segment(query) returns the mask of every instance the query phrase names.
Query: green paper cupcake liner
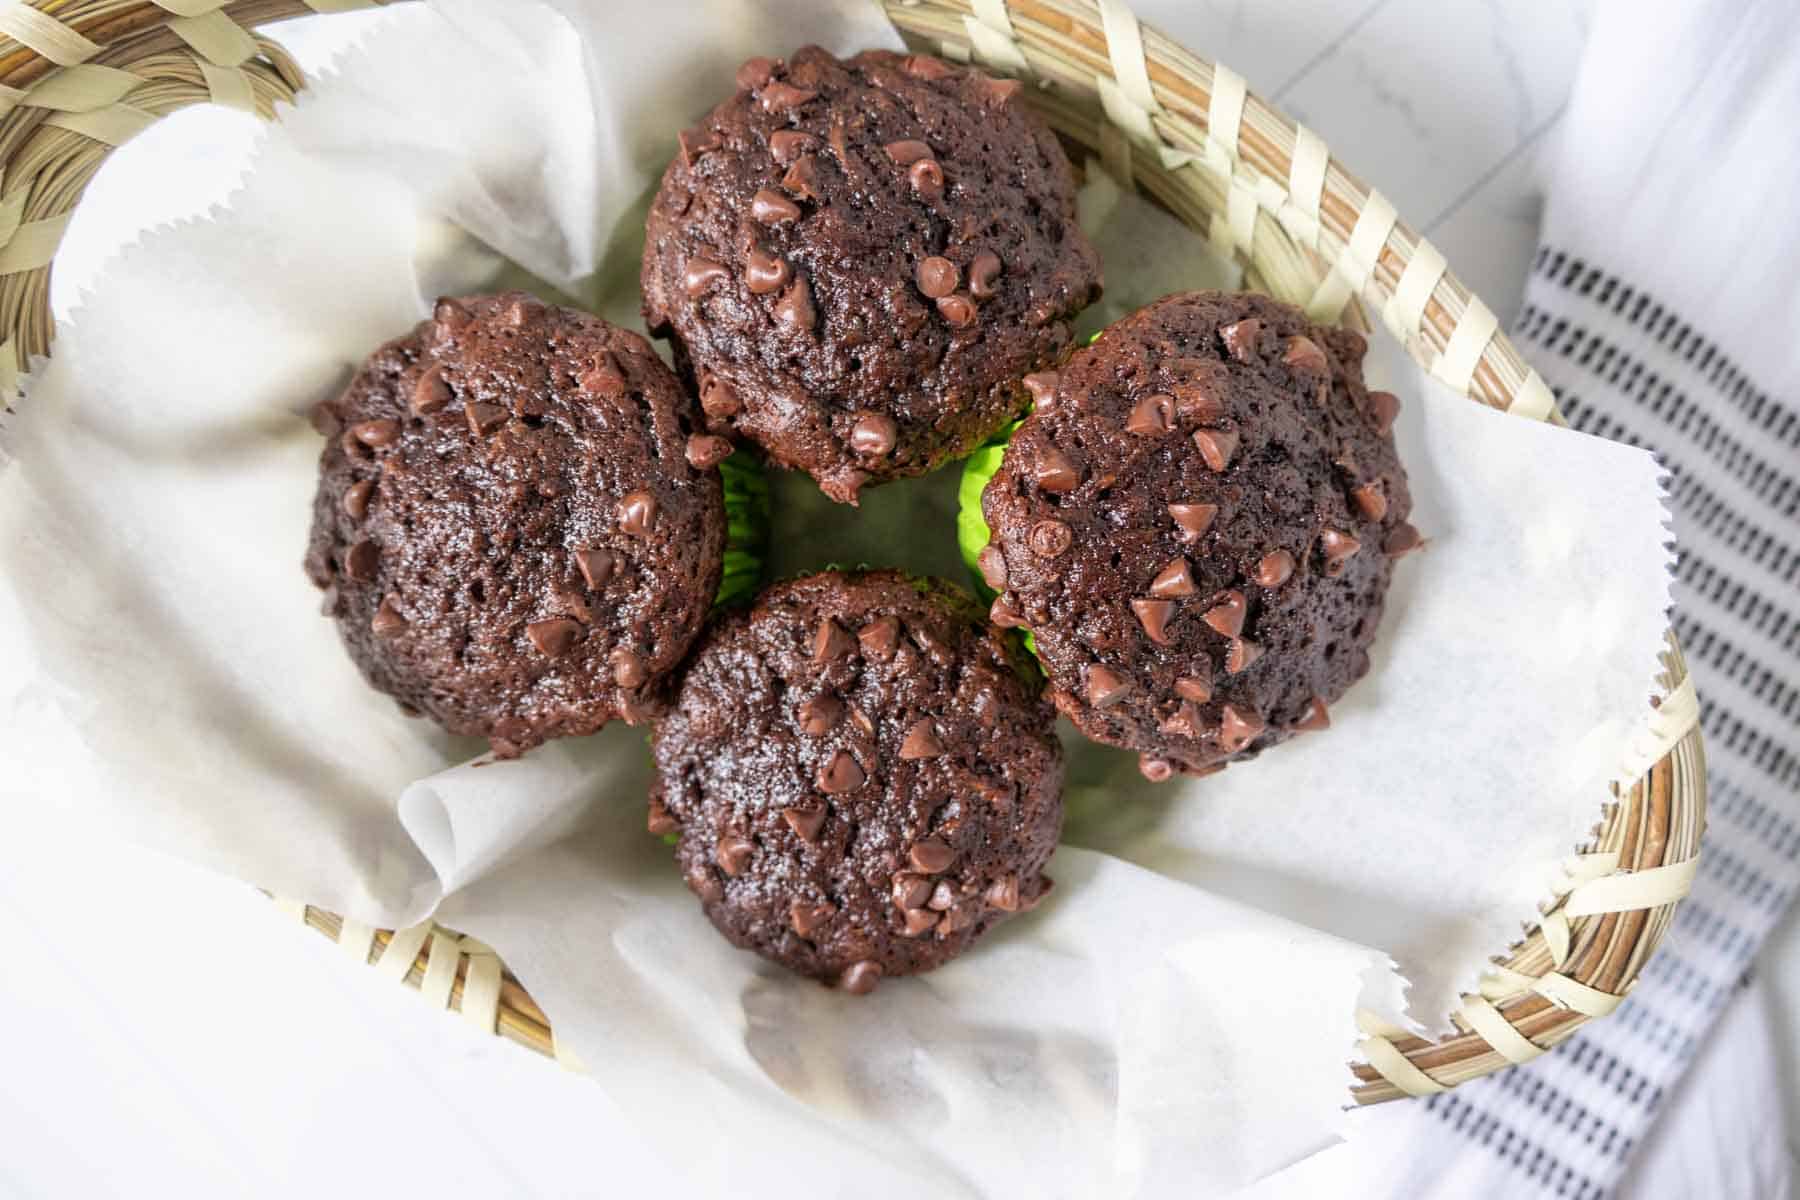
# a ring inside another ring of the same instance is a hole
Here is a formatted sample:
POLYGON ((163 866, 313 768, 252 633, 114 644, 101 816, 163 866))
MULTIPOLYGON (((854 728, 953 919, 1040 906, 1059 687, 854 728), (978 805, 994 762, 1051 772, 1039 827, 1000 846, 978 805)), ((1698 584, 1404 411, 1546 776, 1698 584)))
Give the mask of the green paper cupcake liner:
POLYGON ((715 597, 714 609, 745 605, 757 594, 762 584, 771 525, 770 489, 762 463, 754 454, 738 449, 720 464, 728 529, 721 581, 715 597))

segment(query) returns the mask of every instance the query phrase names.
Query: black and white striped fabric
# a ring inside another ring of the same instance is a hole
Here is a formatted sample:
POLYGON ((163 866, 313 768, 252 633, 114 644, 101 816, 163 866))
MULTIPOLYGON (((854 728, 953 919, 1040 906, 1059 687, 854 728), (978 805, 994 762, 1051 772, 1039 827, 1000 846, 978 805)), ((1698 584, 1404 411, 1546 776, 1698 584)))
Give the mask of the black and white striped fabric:
POLYGON ((1548 187, 1544 235, 1512 333, 1576 429, 1652 449, 1667 467, 1678 557, 1674 618, 1701 700, 1711 800, 1699 874, 1665 941, 1626 1004, 1548 1057, 1424 1102, 1424 1110, 1490 1159, 1480 1176, 1495 1195, 1547 1195, 1583 1200, 1609 1195, 1769 932, 1800 889, 1800 226, 1791 213, 1800 188, 1800 65, 1800 7, 1787 0, 1661 6, 1611 0, 1601 4, 1548 187))

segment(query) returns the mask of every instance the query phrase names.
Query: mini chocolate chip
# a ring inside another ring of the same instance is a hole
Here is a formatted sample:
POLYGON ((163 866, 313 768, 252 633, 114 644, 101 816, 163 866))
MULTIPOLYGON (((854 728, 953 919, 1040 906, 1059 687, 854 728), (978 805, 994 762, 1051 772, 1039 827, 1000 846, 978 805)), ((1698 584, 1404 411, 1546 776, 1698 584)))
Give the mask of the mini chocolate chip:
POLYGON ((754 195, 751 208, 753 218, 763 225, 772 226, 797 220, 801 215, 801 210, 797 204, 778 192, 767 188, 761 188, 754 195))
POLYGON ((494 432, 506 423, 510 416, 509 410, 501 406, 484 402, 470 402, 465 405, 465 413, 471 432, 476 436, 485 436, 494 432))
POLYGON ((1195 703, 1183 699, 1178 705, 1175 712, 1159 722, 1158 728, 1163 733, 1197 740, 1204 730, 1201 715, 1195 703))
POLYGON ((1287 340, 1282 360, 1284 364, 1298 371, 1311 374, 1326 375, 1331 370, 1325 352, 1313 341, 1305 336, 1296 335, 1287 340))
POLYGON ((1173 428, 1174 410, 1173 397, 1165 393, 1156 393, 1141 400, 1134 406, 1125 423, 1126 430, 1134 435, 1142 437, 1156 437, 1167 433, 1173 428))
POLYGON ((778 321, 791 330, 810 331, 816 326, 817 316, 810 287, 805 279, 796 279, 776 304, 774 312, 778 321))
POLYGON ((1417 529, 1408 522, 1401 522, 1385 535, 1382 545, 1383 553, 1389 557, 1399 557, 1418 549, 1424 544, 1424 540, 1417 529))
POLYGON ((836 907, 830 903, 808 903, 796 901, 790 907, 790 921, 795 933, 804 938, 810 938, 812 934, 838 911, 836 907))
POLYGON ((409 405, 415 414, 426 415, 443 409, 453 397, 451 388, 445 378, 442 367, 434 365, 420 375, 415 383, 409 405))
POLYGON ((472 315, 465 305, 452 298, 442 297, 434 305, 433 320, 442 329, 453 332, 467 325, 472 320, 472 315))
POLYGON ((646 490, 639 489, 629 493, 620 500, 616 507, 616 516, 621 532, 633 537, 646 538, 652 534, 659 514, 659 505, 653 494, 646 490))
POLYGON ((546 657, 559 657, 572 647, 580 631, 578 623, 570 619, 559 617, 530 622, 526 627, 527 636, 537 650, 546 657))
POLYGON ((382 600, 371 622, 371 631, 382 637, 396 637, 406 632, 408 623, 398 610, 392 596, 386 596, 382 600))
POLYGON ((1326 573, 1334 576, 1342 571, 1350 558, 1360 550, 1361 542, 1351 534, 1332 528, 1325 528, 1320 535, 1322 552, 1326 561, 1326 573))
POLYGON ((1219 634, 1228 638, 1237 638, 1243 630, 1247 610, 1247 602, 1243 593, 1234 589, 1221 593, 1213 606, 1201 618, 1219 634))
POLYGON ((1001 629, 1020 628, 1025 623, 1023 615, 1009 593, 1003 593, 995 597, 990 607, 989 619, 992 624, 1001 629))
POLYGON ((574 552, 576 563, 585 583, 590 590, 600 590, 612 576, 617 566, 617 560, 610 551, 603 549, 581 549, 574 552))
POLYGON ((935 300, 950 295, 959 284, 959 272, 957 266, 950 260, 941 256, 933 255, 922 259, 915 270, 915 282, 920 292, 928 298, 935 300))
POLYGON ((1277 587, 1286 582, 1293 574, 1296 563, 1293 555, 1285 549, 1278 549, 1267 553, 1260 559, 1252 575, 1253 580, 1260 586, 1267 588, 1277 587))
POLYGON ((615 356, 610 351, 601 351, 596 357, 589 369, 580 377, 579 384, 582 390, 589 395, 612 397, 620 396, 625 390, 626 382, 623 371, 615 356))
POLYGON ((885 145, 884 149, 890 159, 898 165, 906 166, 920 160, 932 157, 933 152, 930 146, 923 141, 914 139, 893 141, 885 145))
POLYGON ((996 591, 1003 591, 1007 586, 1007 570, 1003 553, 996 543, 991 542, 977 555, 977 566, 985 583, 996 591))
POLYGON ((1047 371, 1025 375, 1021 381, 1030 395, 1037 411, 1046 412, 1054 407, 1056 394, 1060 378, 1059 373, 1054 371, 1047 371))
POLYGON ((760 104, 765 113, 776 113, 786 111, 811 101, 819 94, 815 91, 796 87, 783 81, 776 81, 771 83, 762 90, 760 97, 760 104))
POLYGON ((815 201, 821 198, 818 179, 816 157, 811 154, 805 154, 794 160, 781 179, 781 187, 790 194, 815 201))
POLYGON ((1193 440, 1208 468, 1216 472, 1225 471, 1235 453, 1239 442, 1239 435, 1236 431, 1201 429, 1193 433, 1193 440))
POLYGON ((788 806, 781 809, 781 815, 785 823, 800 840, 809 845, 815 845, 827 815, 827 808, 823 803, 819 804, 788 806))
POLYGON ((1200 383, 1189 381, 1175 386, 1175 411, 1178 422, 1186 425, 1215 423, 1223 418, 1226 408, 1222 397, 1200 383))
POLYGON ((938 58, 922 55, 911 55, 904 59, 902 65, 904 70, 912 76, 929 81, 937 81, 956 74, 955 69, 938 58))
POLYGON ((922 908, 917 909, 904 910, 902 915, 904 935, 910 937, 919 937, 931 930, 941 921, 941 914, 922 908))
POLYGON ((928 899, 926 907, 941 912, 948 910, 957 902, 956 890, 949 880, 939 880, 928 899))
POLYGON ((941 197, 945 183, 945 178, 939 163, 933 159, 926 158, 913 163, 908 170, 908 179, 911 186, 918 195, 928 200, 934 200, 941 197))
POLYGON ((900 872, 895 874, 892 879, 891 897, 894 905, 904 911, 924 907, 933 891, 933 882, 925 876, 900 872))
POLYGON ((813 135, 796 130, 784 129, 770 133, 769 144, 771 155, 778 165, 789 166, 802 155, 816 149, 820 144, 819 139, 813 135))
POLYGON ((1080 473, 1068 457, 1054 447, 1045 447, 1038 454, 1033 466, 1033 479, 1040 490, 1051 493, 1066 493, 1075 489, 1080 483, 1080 473))
POLYGON ((546 306, 530 296, 516 296, 508 305, 503 315, 505 322, 515 328, 520 328, 541 315, 546 311, 546 306))
POLYGON ((1097 708, 1104 708, 1123 699, 1133 686, 1127 679, 1111 669, 1099 664, 1092 664, 1086 670, 1086 686, 1089 703, 1097 708))
POLYGON ((842 794, 857 790, 867 782, 867 774, 854 755, 847 750, 838 749, 818 773, 817 782, 821 790, 830 795, 842 794))
POLYGON ((367 462, 372 460, 374 456, 372 450, 364 443, 356 437, 353 430, 344 430, 339 439, 339 444, 346 455, 354 460, 367 462))
POLYGON ((733 453, 732 443, 726 438, 708 434, 696 434, 688 438, 685 447, 685 456, 690 465, 698 470, 709 470, 716 467, 733 453))
POLYGON ((886 615, 867 622, 858 631, 857 638, 863 652, 871 658, 885 662, 893 657, 899 641, 900 623, 897 617, 886 615))
POLYGON ((998 78, 978 73, 977 78, 980 84, 985 103, 991 106, 999 106, 1003 105, 1021 92, 1024 86, 1018 80, 998 78))
POLYGON ((837 621, 827 617, 817 626, 813 639, 811 656, 813 663, 822 665, 842 658, 854 652, 857 643, 837 621))
POLYGON ((710 290, 716 285, 729 279, 731 274, 723 264, 700 256, 687 259, 684 275, 684 289, 689 298, 695 298, 710 290))
POLYGON ((908 761, 938 757, 944 753, 945 748, 929 718, 918 720, 908 731, 901 746, 900 759, 908 761))
POLYGON ((1177 679, 1174 684, 1174 689, 1179 696, 1197 703, 1205 703, 1211 700, 1213 693, 1213 688, 1209 680, 1196 676, 1185 676, 1177 679))
POLYGON ((746 256, 745 279, 746 286, 753 295, 765 295, 786 285, 792 277, 791 267, 784 258, 758 248, 752 248, 746 256))
POLYGON ((376 578, 380 555, 380 547, 376 542, 364 538, 351 546, 345 558, 345 573, 354 581, 362 583, 372 582, 376 578))
POLYGON ((1009 913, 1017 911, 1019 904, 1019 885, 1017 875, 1009 872, 990 884, 984 894, 984 899, 989 906, 1009 913))
POLYGON ((1367 396, 1371 414, 1374 418, 1377 432, 1384 436, 1390 433, 1401 406, 1399 398, 1393 393, 1385 391, 1370 391, 1367 396))
POLYGON ((1191 543, 1198 540, 1213 525, 1219 510, 1217 505, 1196 503, 1169 504, 1166 509, 1181 532, 1177 535, 1180 541, 1191 543))
POLYGON ((717 843, 714 857, 717 864, 728 876, 735 877, 742 873, 757 848, 751 840, 738 835, 726 834, 721 836, 717 843))
POLYGON ((1350 494, 1352 499, 1363 516, 1372 521, 1380 521, 1386 514, 1389 505, 1383 489, 1379 482, 1364 483, 1353 489, 1350 494))
POLYGON ((1243 363, 1251 363, 1257 356, 1257 347, 1262 329, 1262 321, 1257 318, 1245 318, 1235 323, 1220 328, 1219 333, 1221 338, 1232 357, 1243 363))
POLYGON ((1231 753, 1236 753, 1246 748, 1266 728, 1263 719, 1253 711, 1241 709, 1233 704, 1227 703, 1222 707, 1219 737, 1220 746, 1231 753))
POLYGON ((1035 522, 1027 534, 1027 543, 1032 552, 1039 557, 1051 559, 1059 557, 1072 547, 1073 532, 1066 523, 1052 518, 1035 522))
POLYGON ((833 695, 821 694, 805 701, 797 709, 797 720, 802 732, 812 736, 820 736, 830 731, 840 719, 844 710, 844 703, 833 695))
POLYGON ((619 688, 634 689, 641 687, 649 678, 648 666, 640 655, 625 647, 617 647, 609 656, 613 681, 619 688))
POLYGON ((956 328, 966 328, 975 324, 978 316, 978 311, 974 303, 968 296, 958 293, 938 297, 935 302, 937 310, 947 323, 956 328))
POLYGON ((1241 638, 1234 638, 1229 645, 1224 665, 1228 673, 1237 674, 1242 672, 1262 655, 1263 651, 1260 644, 1241 638))
POLYGON ((992 249, 981 249, 973 258, 968 269, 969 291, 978 301, 991 299, 998 294, 998 281, 1003 269, 1002 259, 992 249))
POLYGON ((392 419, 373 419, 359 422, 351 426, 351 433, 363 444, 372 448, 386 447, 398 439, 400 432, 399 422, 392 419))
POLYGON ((878 457, 890 454, 896 445, 898 429, 893 417, 873 412, 860 415, 853 425, 849 439, 850 447, 857 453, 878 457))
POLYGON ((646 824, 647 832, 654 836, 662 837, 680 830, 679 824, 660 799, 652 798, 649 802, 646 824))
POLYGON ((342 506, 345 513, 355 520, 360 520, 365 516, 375 489, 375 482, 371 480, 362 480, 352 485, 345 493, 342 499, 342 506))
POLYGON ((1151 596, 1161 599, 1177 599, 1194 595, 1198 590, 1192 576, 1189 564, 1185 558, 1177 557, 1164 566, 1150 582, 1147 590, 1151 596))
POLYGON ((846 968, 839 976, 837 982, 839 988, 853 995, 866 995, 873 991, 882 978, 883 970, 878 962, 871 960, 861 960, 846 968))
POLYGON ((735 415, 741 410, 741 403, 734 388, 727 382, 715 375, 709 374, 703 381, 701 387, 701 404, 704 412, 711 418, 722 420, 735 415))
POLYGON ((1309 701, 1299 717, 1290 728, 1296 731, 1317 731, 1327 729, 1330 723, 1327 705, 1321 697, 1315 695, 1309 701))
POLYGON ((1138 767, 1141 774, 1148 782, 1159 783, 1167 781, 1173 774, 1172 764, 1166 759, 1146 754, 1140 754, 1138 758, 1138 767))
POLYGON ((722 144, 719 134, 711 129, 680 130, 677 137, 683 164, 691 168, 703 154, 719 148, 722 144))
POLYGON ((1129 602, 1147 636, 1157 645, 1168 645, 1166 627, 1175 614, 1176 606, 1171 600, 1137 598, 1129 602))
POLYGON ((908 851, 908 860, 914 869, 925 874, 937 874, 949 868, 957 857, 955 850, 939 837, 928 837, 913 844, 908 851))
POLYGON ((734 80, 741 90, 754 91, 767 85, 773 78, 780 65, 779 60, 764 56, 756 56, 748 59, 738 67, 734 80))

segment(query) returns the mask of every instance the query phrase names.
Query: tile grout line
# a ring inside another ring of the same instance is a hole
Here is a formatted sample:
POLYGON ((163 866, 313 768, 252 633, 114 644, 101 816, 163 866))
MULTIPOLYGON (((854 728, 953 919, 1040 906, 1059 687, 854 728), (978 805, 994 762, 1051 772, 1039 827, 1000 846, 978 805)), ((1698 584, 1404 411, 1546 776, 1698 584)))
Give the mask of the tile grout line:
POLYGON ((1336 53, 1343 43, 1355 34, 1378 12, 1387 4, 1389 0, 1375 0, 1335 37, 1316 53, 1271 94, 1270 99, 1277 102, 1307 77, 1316 67, 1336 53))
POLYGON ((1430 236, 1499 173, 1520 156, 1535 145, 1560 122, 1568 107, 1566 100, 1489 167, 1483 171, 1426 224, 1421 229, 1421 235, 1430 236))

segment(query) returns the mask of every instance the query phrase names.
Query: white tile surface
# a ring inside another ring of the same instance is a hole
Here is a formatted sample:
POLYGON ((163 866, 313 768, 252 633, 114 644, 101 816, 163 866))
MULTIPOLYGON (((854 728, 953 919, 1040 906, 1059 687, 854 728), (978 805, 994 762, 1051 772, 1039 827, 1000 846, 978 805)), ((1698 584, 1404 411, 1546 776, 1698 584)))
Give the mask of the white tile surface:
MULTIPOLYGON (((683 1194, 681 1164, 647 1162, 628 1123, 599 1086, 424 1008, 416 996, 355 967, 319 936, 286 922, 250 888, 124 848, 72 843, 25 823, 0 846, 0 1020, 9 1033, 0 1098, 0 1195, 186 1194, 195 1196, 683 1194)), ((1324 135, 1344 161, 1386 193, 1502 317, 1515 310, 1535 237, 1538 170, 1579 54, 1589 0, 1295 0, 1277 5, 1246 0, 1139 0, 1141 13, 1200 52, 1226 61, 1324 135)), ((253 143, 253 126, 227 113, 188 113, 121 151, 85 202, 57 271, 58 310, 63 311, 109 253, 143 225, 196 213, 231 187, 253 143)), ((1800 1094, 1800 918, 1789 922, 1764 968, 1777 1013, 1773 1035, 1792 1094, 1800 1094)), ((295 22, 285 38, 310 68, 322 65, 362 19, 295 22)), ((1347 1194, 1360 1187, 1340 1155, 1316 1160, 1293 1195, 1347 1194)), ((1401 1124, 1392 1113, 1364 1122, 1371 1131, 1401 1124)))

